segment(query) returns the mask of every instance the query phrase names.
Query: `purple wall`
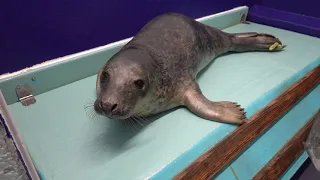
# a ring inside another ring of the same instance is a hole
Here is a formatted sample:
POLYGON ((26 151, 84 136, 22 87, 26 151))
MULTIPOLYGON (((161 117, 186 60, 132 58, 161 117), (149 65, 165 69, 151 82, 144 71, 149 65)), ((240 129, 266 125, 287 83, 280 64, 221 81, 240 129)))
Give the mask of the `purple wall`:
POLYGON ((257 4, 281 10, 309 16, 317 17, 320 18, 320 0, 259 0, 259 2, 255 4, 257 4))
POLYGON ((76 1, 68 0, 57 0, 47 1, 39 0, 27 1, 9 0, 7 1, 2 1, 0 8, 0 55, 1 61, 0 74, 14 71, 55 58, 103 45, 132 36, 148 21, 160 14, 167 12, 175 12, 182 13, 193 18, 196 18, 224 11, 239 6, 246 5, 250 7, 255 4, 261 5, 313 16, 320 17, 319 5, 320 0, 300 0, 296 1, 288 0, 194 0, 141 0, 137 1, 129 0, 94 0, 88 1, 80 0, 76 1))
POLYGON ((247 5, 250 0, 183 0, 141 0, 137 1, 127 0, 94 0, 88 1, 80 0, 76 1, 68 0, 63 0, 45 1, 41 0, 25 1, 10 0, 8 1, 3 1, 0 10, 0 19, 1 23, 0 34, 0 49, 1 65, 0 74, 15 71, 41 62, 103 45, 132 36, 148 21, 160 14, 167 12, 179 12, 191 17, 196 18, 230 9, 238 6, 247 5))

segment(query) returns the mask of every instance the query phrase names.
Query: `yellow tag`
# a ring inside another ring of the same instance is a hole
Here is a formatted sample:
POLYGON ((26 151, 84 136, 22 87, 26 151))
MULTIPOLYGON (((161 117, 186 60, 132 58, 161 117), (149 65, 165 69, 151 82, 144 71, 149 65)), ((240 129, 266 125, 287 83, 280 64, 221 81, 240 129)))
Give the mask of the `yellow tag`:
POLYGON ((275 49, 276 47, 280 46, 278 42, 275 42, 274 44, 269 47, 269 51, 271 51, 275 49))

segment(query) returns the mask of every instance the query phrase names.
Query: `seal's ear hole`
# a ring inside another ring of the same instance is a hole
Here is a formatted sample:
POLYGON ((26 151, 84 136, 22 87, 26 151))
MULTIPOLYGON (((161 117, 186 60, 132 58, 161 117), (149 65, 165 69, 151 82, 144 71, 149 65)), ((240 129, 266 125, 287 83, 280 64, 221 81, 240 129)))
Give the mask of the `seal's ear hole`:
POLYGON ((135 86, 139 89, 143 89, 143 88, 145 84, 143 80, 139 79, 134 81, 135 86))

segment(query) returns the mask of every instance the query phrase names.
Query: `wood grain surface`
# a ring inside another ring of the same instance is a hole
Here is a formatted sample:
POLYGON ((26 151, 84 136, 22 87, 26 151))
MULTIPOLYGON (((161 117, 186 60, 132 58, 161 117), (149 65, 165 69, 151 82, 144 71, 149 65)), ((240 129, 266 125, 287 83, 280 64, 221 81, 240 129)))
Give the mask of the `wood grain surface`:
POLYGON ((304 143, 308 137, 310 131, 314 120, 316 117, 320 115, 319 111, 318 113, 311 118, 295 135, 294 137, 290 139, 276 155, 253 177, 253 180, 279 179, 282 175, 304 151, 304 143))
POLYGON ((240 126, 227 136, 206 152, 199 157, 183 170, 172 179, 176 180, 183 179, 189 179, 187 180, 195 179, 199 180, 206 179, 210 179, 214 177, 225 167, 229 164, 242 152, 258 137, 268 129, 291 108, 305 96, 315 87, 320 83, 320 65, 319 65, 287 89, 279 96, 250 118, 248 122, 240 126))

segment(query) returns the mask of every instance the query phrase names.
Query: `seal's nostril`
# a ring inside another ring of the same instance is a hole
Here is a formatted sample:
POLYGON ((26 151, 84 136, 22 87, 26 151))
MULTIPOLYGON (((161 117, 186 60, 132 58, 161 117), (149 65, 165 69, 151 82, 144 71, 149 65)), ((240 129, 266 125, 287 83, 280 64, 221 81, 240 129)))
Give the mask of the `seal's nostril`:
POLYGON ((99 108, 102 109, 103 109, 103 102, 101 100, 99 103, 99 108))
POLYGON ((114 112, 117 106, 117 104, 114 104, 111 108, 111 112, 114 112))

